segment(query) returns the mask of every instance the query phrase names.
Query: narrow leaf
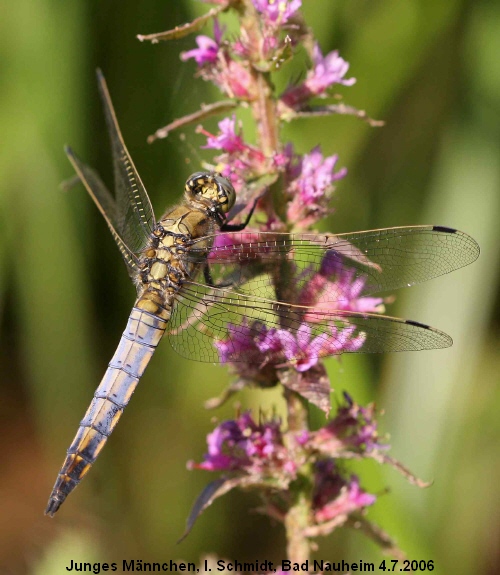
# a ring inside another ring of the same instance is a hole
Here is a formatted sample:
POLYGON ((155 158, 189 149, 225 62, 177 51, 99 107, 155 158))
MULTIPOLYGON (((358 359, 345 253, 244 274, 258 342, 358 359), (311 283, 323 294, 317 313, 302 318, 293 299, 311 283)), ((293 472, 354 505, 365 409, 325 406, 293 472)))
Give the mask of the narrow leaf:
POLYGON ((203 15, 195 19, 191 22, 178 26, 173 29, 164 32, 145 35, 140 34, 136 36, 139 41, 149 41, 154 44, 160 41, 165 41, 175 39, 179 39, 199 30, 204 26, 207 21, 215 17, 227 8, 228 4, 227 3, 220 6, 213 8, 203 15))
POLYGON ((225 100, 206 105, 207 104, 202 104, 200 110, 175 120, 166 126, 157 130, 156 132, 147 138, 147 142, 151 144, 156 140, 166 138, 169 134, 172 131, 196 122, 202 121, 212 116, 229 112, 237 107, 237 102, 230 100, 225 100))
POLYGON ((205 487, 196 500, 191 510, 186 522, 186 528, 183 534, 177 542, 178 544, 185 539, 192 529, 197 519, 205 509, 211 505, 215 499, 223 495, 231 490, 241 482, 241 478, 226 478, 222 477, 210 483, 205 487))

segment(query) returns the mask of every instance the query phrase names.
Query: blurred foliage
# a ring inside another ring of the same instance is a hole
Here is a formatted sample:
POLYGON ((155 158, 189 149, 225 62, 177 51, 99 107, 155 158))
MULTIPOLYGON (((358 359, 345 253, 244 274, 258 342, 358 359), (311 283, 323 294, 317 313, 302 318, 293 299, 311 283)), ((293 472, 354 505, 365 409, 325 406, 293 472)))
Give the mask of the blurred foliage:
MULTIPOLYGON (((201 472, 187 472, 184 462, 202 457, 213 414, 204 411, 203 401, 219 393, 230 379, 224 368, 183 361, 165 343, 159 349, 122 421, 90 475, 52 521, 42 513, 62 458, 117 343, 135 294, 105 225, 81 187, 63 194, 57 186, 73 174, 61 148, 68 142, 111 182, 110 154, 93 71, 99 65, 106 76, 126 141, 158 213, 177 198, 188 174, 199 167, 201 138, 187 129, 185 142, 175 135, 148 147, 145 138, 159 127, 217 97, 213 87, 193 78, 194 64, 181 64, 177 54, 193 45, 194 37, 159 45, 139 44, 134 35, 168 29, 206 11, 206 6, 192 1, 177 2, 110 0, 87 3, 17 0, 0 18, 2 148, 0 156, 0 256, 1 380, 0 423, 4 449, 0 480, 0 573, 60 573, 69 561, 198 560, 207 551, 242 560, 284 558, 284 530, 249 512, 256 499, 236 493, 213 505, 183 544, 176 544, 193 499, 209 478, 201 472)), ((499 299, 498 295, 500 190, 500 3, 486 0, 336 0, 304 0, 304 11, 325 52, 338 48, 358 80, 354 88, 342 90, 346 101, 387 122, 381 130, 349 117, 297 121, 283 132, 303 152, 320 143, 326 153, 338 153, 350 172, 335 194, 336 213, 326 227, 338 231, 433 222, 463 229, 479 240, 483 254, 474 266, 401 294, 389 312, 435 325, 454 335, 456 343, 450 350, 369 358, 361 356, 329 362, 335 390, 347 389, 359 401, 375 401, 385 412, 381 425, 391 436, 393 454, 434 486, 422 492, 392 472, 369 463, 358 469, 366 489, 380 493, 391 486, 368 515, 396 538, 411 559, 434 559, 437 573, 494 573, 500 571, 500 473, 499 299)), ((318 558, 373 561, 381 554, 358 533, 342 531, 320 542, 318 558)), ((243 406, 282 406, 278 392, 246 393, 237 398, 243 406)), ((232 415, 234 403, 215 413, 221 419, 232 415)), ((288 71, 296 78, 303 74, 300 65, 288 71)))

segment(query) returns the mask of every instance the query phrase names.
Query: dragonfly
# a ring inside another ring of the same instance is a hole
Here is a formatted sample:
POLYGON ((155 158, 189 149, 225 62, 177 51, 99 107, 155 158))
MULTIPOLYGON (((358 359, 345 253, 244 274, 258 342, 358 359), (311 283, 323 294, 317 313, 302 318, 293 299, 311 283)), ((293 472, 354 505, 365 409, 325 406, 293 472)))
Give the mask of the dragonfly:
POLYGON ((245 231, 252 216, 256 200, 241 224, 232 224, 231 210, 238 209, 235 190, 229 180, 214 172, 196 172, 187 180, 182 201, 156 220, 149 197, 124 142, 104 77, 98 70, 98 83, 111 143, 114 168, 115 194, 110 193, 97 173, 87 165, 67 146, 66 152, 78 176, 103 216, 122 255, 138 294, 123 335, 70 446, 51 493, 45 513, 52 516, 91 468, 118 422, 163 335, 167 332, 171 346, 184 357, 207 362, 262 362, 263 355, 256 354, 256 344, 263 345, 270 334, 286 331, 299 345, 268 346, 265 357, 266 365, 299 365, 304 346, 317 346, 318 357, 327 347, 327 355, 355 352, 369 353, 444 348, 453 344, 449 335, 422 323, 349 308, 342 304, 345 295, 340 283, 327 274, 348 275, 351 286, 366 296, 413 285, 450 272, 472 263, 479 256, 479 246, 469 235, 451 228, 433 225, 382 229, 342 234, 245 231), (316 285, 321 282, 321 302, 311 296, 311 285, 316 285))

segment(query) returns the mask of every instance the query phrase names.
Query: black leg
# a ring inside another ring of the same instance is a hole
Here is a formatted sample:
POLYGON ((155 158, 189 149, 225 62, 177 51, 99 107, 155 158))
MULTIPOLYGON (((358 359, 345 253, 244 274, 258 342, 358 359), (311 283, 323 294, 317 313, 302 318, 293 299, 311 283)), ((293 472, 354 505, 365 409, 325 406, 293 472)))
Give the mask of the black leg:
POLYGON ((209 262, 205 262, 203 269, 204 277, 206 284, 212 287, 215 287, 208 263, 209 262))
POLYGON ((241 231, 246 228, 253 214, 257 204, 261 196, 258 196, 254 201, 250 211, 245 219, 245 221, 240 224, 223 224, 220 229, 221 232, 226 232, 241 231))
POLYGON ((206 262, 203 268, 204 278, 207 285, 211 287, 218 288, 222 288, 231 287, 234 283, 230 281, 223 283, 215 284, 213 280, 208 262, 206 262))

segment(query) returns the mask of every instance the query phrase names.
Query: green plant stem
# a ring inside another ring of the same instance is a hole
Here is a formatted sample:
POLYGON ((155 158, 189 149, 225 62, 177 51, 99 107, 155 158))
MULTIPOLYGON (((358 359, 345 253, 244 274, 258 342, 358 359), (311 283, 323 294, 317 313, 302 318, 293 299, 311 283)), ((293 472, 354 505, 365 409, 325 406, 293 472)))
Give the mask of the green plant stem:
POLYGON ((276 103, 273 97, 273 86, 269 73, 263 72, 260 68, 260 64, 263 59, 261 48, 264 42, 260 28, 260 17, 250 0, 244 0, 242 4, 241 17, 240 21, 242 36, 246 38, 251 48, 251 65, 249 71, 252 76, 256 95, 250 104, 257 129, 257 138, 263 152, 267 157, 271 157, 277 151, 279 143, 279 125, 276 110, 276 103))
POLYGON ((285 519, 285 524, 287 543, 287 556, 290 561, 299 563, 303 563, 310 558, 311 547, 309 539, 303 535, 304 529, 310 525, 310 503, 309 496, 301 489, 297 494, 296 500, 287 513, 285 519))
MULTIPOLYGON (((290 487, 290 506, 284 520, 287 542, 287 557, 293 562, 302 563, 310 558, 311 547, 309 539, 304 535, 305 529, 311 525, 311 510, 313 475, 312 465, 307 464, 300 471, 297 479, 290 487)), ((284 394, 287 406, 288 430, 294 436, 299 433, 308 430, 308 416, 307 401, 297 393, 285 388, 284 394)), ((289 449, 296 449, 296 445, 289 445, 289 449)), ((290 437, 290 441, 295 441, 294 437, 290 437)))
MULTIPOLYGON (((269 73, 262 71, 258 65, 262 58, 260 51, 263 44, 259 22, 259 16, 250 0, 242 0, 238 7, 240 14, 240 23, 242 35, 252 48, 253 61, 249 71, 253 78, 256 96, 250 103, 257 128, 257 136, 258 146, 267 158, 272 158, 279 149, 279 123, 275 100, 273 96, 273 87, 269 73)), ((311 523, 312 469, 310 465, 305 465, 300 471, 297 478, 290 487, 290 506, 284 520, 287 540, 287 555, 290 560, 302 563, 309 558, 311 549, 309 540, 304 534, 305 530, 311 523)), ((288 428, 290 433, 288 449, 297 449, 294 436, 300 432, 308 430, 308 413, 306 400, 291 390, 284 388, 288 417, 288 428)), ((280 284, 286 275, 280 273, 276 288, 278 293, 282 293, 287 287, 280 284)), ((262 203, 270 203, 270 197, 266 197, 262 203)))
POLYGON ((287 406, 287 416, 288 430, 296 434, 309 429, 308 422, 308 413, 307 400, 297 393, 287 388, 284 388, 284 395, 287 406))

